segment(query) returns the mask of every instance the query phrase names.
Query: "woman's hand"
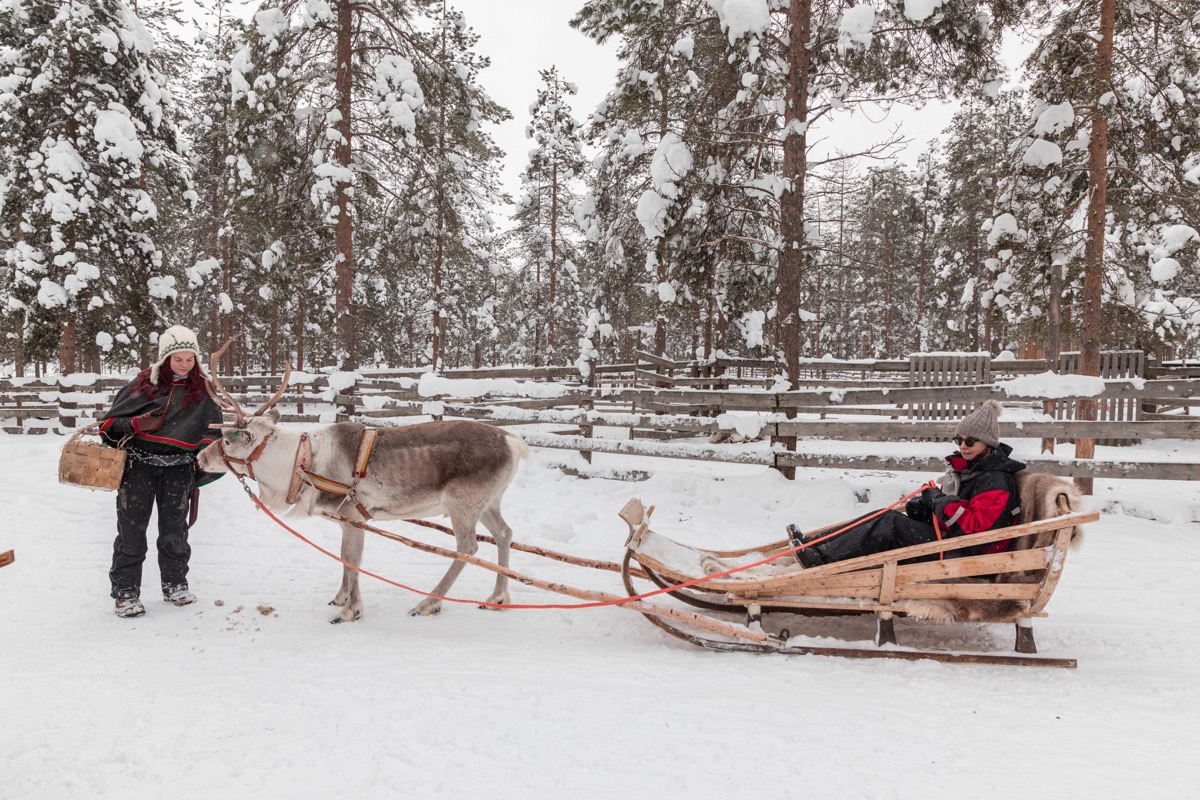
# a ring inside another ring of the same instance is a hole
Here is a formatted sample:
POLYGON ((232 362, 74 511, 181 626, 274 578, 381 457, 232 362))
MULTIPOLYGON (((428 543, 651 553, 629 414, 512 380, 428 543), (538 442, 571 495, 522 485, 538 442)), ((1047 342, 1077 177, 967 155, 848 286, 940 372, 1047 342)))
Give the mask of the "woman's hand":
POLYGON ((908 500, 905 507, 905 512, 908 517, 916 521, 927 523, 932 523, 932 518, 933 510, 925 492, 908 500))
POLYGON ((165 422, 165 409, 161 408, 157 408, 136 416, 133 419, 134 428, 139 433, 147 433, 159 431, 163 426, 165 422))

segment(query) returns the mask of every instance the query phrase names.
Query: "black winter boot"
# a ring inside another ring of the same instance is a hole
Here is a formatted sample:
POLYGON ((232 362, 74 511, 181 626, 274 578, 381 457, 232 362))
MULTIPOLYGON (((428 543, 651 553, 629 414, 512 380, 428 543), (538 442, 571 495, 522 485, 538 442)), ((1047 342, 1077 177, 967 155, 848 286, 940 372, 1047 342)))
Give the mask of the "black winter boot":
POLYGON ((145 612, 145 608, 138 597, 119 597, 115 599, 115 612, 118 617, 127 618, 133 618, 142 616, 145 612))

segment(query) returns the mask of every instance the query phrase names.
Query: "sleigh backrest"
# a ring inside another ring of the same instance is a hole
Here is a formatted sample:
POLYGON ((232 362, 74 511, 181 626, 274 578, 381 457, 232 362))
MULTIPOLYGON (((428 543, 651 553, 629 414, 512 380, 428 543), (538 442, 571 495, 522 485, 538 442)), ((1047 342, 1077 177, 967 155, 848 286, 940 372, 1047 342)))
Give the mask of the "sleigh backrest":
MULTIPOLYGON (((1082 506, 1082 494, 1072 481, 1044 473, 1022 471, 1016 474, 1016 487, 1021 510, 1020 522, 1025 523, 1045 520, 1071 512, 1080 511, 1082 506)), ((1016 537, 1010 550, 1022 550, 1049 546, 1058 532, 1049 531, 1038 534, 1016 537)), ((1076 548, 1081 544, 1083 534, 1081 528, 1075 527, 1071 534, 1071 545, 1076 548)))

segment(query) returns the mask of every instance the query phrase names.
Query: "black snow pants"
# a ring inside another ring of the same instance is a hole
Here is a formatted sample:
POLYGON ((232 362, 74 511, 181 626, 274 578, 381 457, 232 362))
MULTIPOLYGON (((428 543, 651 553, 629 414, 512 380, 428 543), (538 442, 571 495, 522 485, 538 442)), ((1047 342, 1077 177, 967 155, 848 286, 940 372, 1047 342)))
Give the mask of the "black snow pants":
POLYGON ((876 518, 857 524, 830 539, 797 552, 798 558, 805 567, 812 567, 891 550, 902 547, 936 541, 937 535, 932 524, 914 520, 901 513, 889 510, 876 518))
POLYGON ((188 537, 188 514, 190 497, 195 484, 195 466, 193 461, 169 466, 163 466, 129 457, 117 497, 117 536, 114 542, 112 566, 109 572, 113 598, 139 597, 143 563, 147 553, 147 530, 153 506, 157 505, 158 529, 157 549, 161 583, 164 590, 187 585, 188 564, 191 553, 188 537))

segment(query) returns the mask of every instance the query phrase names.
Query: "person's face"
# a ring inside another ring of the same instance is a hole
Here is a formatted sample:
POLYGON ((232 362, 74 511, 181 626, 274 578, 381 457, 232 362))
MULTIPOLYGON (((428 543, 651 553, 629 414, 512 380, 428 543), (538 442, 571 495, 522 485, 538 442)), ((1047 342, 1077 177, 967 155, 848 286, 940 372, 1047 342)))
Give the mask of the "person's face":
POLYGON ((956 444, 958 444, 960 453, 966 460, 972 460, 983 454, 986 450, 988 445, 982 441, 967 437, 956 437, 956 444))
POLYGON ((195 355, 185 352, 172 354, 169 359, 170 368, 175 376, 181 378, 187 376, 195 365, 195 355))

